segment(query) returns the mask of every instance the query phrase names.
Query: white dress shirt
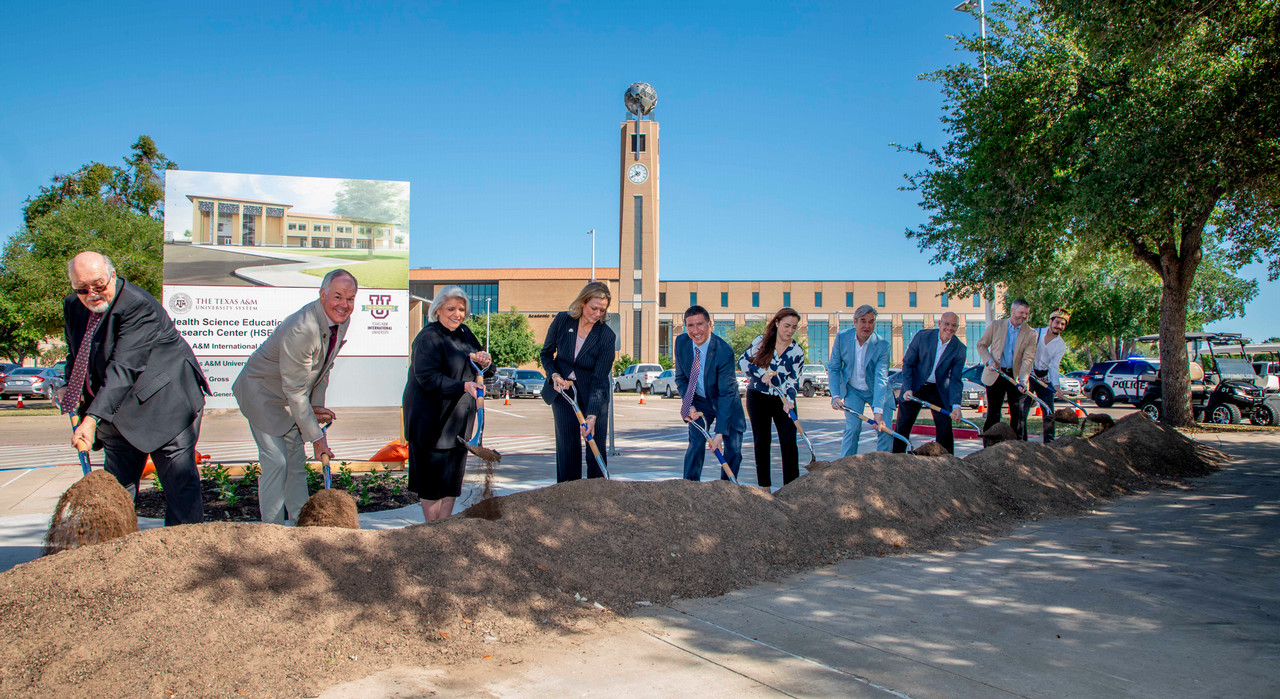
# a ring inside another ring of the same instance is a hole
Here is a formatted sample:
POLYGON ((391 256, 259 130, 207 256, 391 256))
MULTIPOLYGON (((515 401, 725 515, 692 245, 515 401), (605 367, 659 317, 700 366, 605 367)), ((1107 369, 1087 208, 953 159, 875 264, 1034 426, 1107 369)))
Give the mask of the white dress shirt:
POLYGON ((869 335, 866 343, 862 343, 858 342, 855 335, 855 354, 853 370, 850 379, 850 383, 856 390, 863 391, 869 390, 865 375, 865 361, 866 345, 871 340, 869 335))
POLYGON ((934 362, 933 367, 930 373, 930 377, 928 382, 939 383, 936 376, 937 368, 944 353, 951 340, 950 339, 946 342, 940 342, 937 349, 934 362))
POLYGON ((1060 335, 1047 342, 1048 328, 1037 329, 1037 340, 1034 364, 1034 369, 1038 371, 1047 371, 1050 383, 1055 389, 1059 389, 1059 365, 1065 354, 1067 349, 1065 342, 1060 335))
POLYGON ((709 334, 706 341, 700 345, 694 344, 693 348, 699 363, 699 374, 696 378, 695 389, 696 395, 706 397, 704 377, 707 367, 707 353, 713 336, 709 334))

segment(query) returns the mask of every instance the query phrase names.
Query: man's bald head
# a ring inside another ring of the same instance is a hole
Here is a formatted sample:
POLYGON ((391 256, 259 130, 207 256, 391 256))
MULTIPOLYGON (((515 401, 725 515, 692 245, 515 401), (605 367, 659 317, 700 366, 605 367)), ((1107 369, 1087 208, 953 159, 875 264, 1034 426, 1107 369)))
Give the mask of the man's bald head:
POLYGON ((116 271, 110 259, 104 255, 90 250, 74 256, 67 264, 68 276, 72 287, 81 302, 92 312, 101 313, 108 309, 115 296, 116 271))
POLYGON ((939 338, 941 342, 948 342, 955 334, 958 328, 958 314, 949 311, 942 314, 939 318, 938 329, 939 327, 939 338))

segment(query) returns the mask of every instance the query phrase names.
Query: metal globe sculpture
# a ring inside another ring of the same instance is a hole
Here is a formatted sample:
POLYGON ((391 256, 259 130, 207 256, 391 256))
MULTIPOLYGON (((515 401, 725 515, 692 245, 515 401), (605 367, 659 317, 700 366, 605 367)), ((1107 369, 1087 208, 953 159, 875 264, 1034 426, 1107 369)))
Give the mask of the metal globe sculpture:
POLYGON ((642 82, 637 82, 628 87, 624 97, 624 103, 628 111, 638 117, 648 115, 656 105, 657 100, 656 93, 650 84, 642 82))

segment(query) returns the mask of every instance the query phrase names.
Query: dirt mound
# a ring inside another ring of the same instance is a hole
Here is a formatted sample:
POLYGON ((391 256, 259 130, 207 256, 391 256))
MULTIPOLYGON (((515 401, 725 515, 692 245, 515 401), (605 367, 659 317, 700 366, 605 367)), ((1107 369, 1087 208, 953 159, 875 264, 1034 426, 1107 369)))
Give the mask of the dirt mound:
POLYGON ((337 527, 351 529, 359 529, 358 508, 354 499, 347 491, 332 489, 323 489, 310 497, 300 511, 297 522, 297 526, 337 527))
POLYGON ((1018 435, 1008 423, 999 422, 983 432, 983 443, 985 448, 998 444, 1005 441, 1018 439, 1018 435))
POLYGON ((1054 411, 1053 416, 1055 421, 1065 424, 1070 424, 1074 425, 1079 423, 1079 419, 1073 408, 1059 408, 1054 411))
POLYGON ((962 460, 999 492, 1003 506, 1019 516, 1060 515, 1074 513, 1102 499, 1119 495, 1143 478, 1122 460, 1089 440, 1067 437, 1047 446, 1040 443, 1011 440, 970 454, 962 460))
POLYGON ((1219 469, 1229 458, 1222 452, 1189 439, 1173 428, 1154 421, 1139 413, 1134 413, 1114 423, 1115 426, 1091 438, 1099 446, 1123 457, 1131 468, 1140 473, 1161 477, 1194 477, 1207 475, 1219 469))
POLYGON ((936 441, 931 441, 923 444, 913 450, 914 454, 920 456, 946 456, 951 454, 941 444, 936 441))
POLYGON ((139 531, 138 523, 132 500, 114 476, 104 470, 96 470, 91 472, 72 485, 58 500, 46 537, 43 552, 47 555, 62 551, 104 542, 139 531))
POLYGON ((1152 460, 1182 462, 1211 455, 1171 430, 1123 421, 1110 433, 1088 441, 1066 438, 1052 445, 1002 444, 965 459, 879 452, 849 457, 815 468, 772 495, 725 482, 581 480, 482 501, 458 517, 392 531, 213 523, 150 530, 22 564, 0 576, 0 696, 164 696, 311 695, 329 684, 362 677, 396 664, 424 665, 475 658, 494 651, 491 643, 519 643, 550 631, 581 631, 636 608, 636 602, 667 603, 673 597, 713 596, 840 558, 971 544, 1011 526, 1015 515, 1068 509, 1078 503, 1115 494, 1152 460))
POLYGON ((933 457, 882 452, 873 452, 838 459, 819 471, 790 483, 775 494, 775 498, 793 507, 806 537, 820 545, 834 546, 851 555, 880 554, 900 548, 919 550, 946 540, 967 527, 984 529, 999 512, 998 504, 980 479, 953 456, 933 457))
POLYGON ((1099 426, 1099 432, 1104 432, 1114 426, 1116 422, 1110 415, 1103 413, 1093 413, 1086 418, 1088 422, 1091 422, 1099 426))

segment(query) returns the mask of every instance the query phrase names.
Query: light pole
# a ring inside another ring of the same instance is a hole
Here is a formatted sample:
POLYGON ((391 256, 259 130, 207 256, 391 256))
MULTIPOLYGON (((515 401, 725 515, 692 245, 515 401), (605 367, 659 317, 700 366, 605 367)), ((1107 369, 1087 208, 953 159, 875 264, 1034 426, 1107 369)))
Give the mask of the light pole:
POLYGON ((590 281, 595 281, 596 277, 595 269, 596 265, 595 242, 595 231, 593 227, 588 233, 591 237, 592 260, 591 267, 591 274, 590 281))
POLYGON ((485 297, 485 304, 486 326, 486 334, 485 351, 488 352, 490 344, 490 305, 491 297, 485 297))
MULTIPOLYGON (((984 91, 989 86, 988 79, 986 53, 985 12, 985 0, 965 0, 954 7, 955 11, 971 14, 976 4, 980 23, 981 47, 981 60, 984 91)), ((985 317, 988 324, 992 323, 994 316, 992 306, 994 293, 988 293, 986 301, 985 317)))
POLYGON ((977 7, 980 21, 981 47, 981 58, 983 81, 984 88, 988 87, 986 52, 985 13, 985 0, 965 0, 954 7, 955 11, 971 14, 975 6, 977 7))

